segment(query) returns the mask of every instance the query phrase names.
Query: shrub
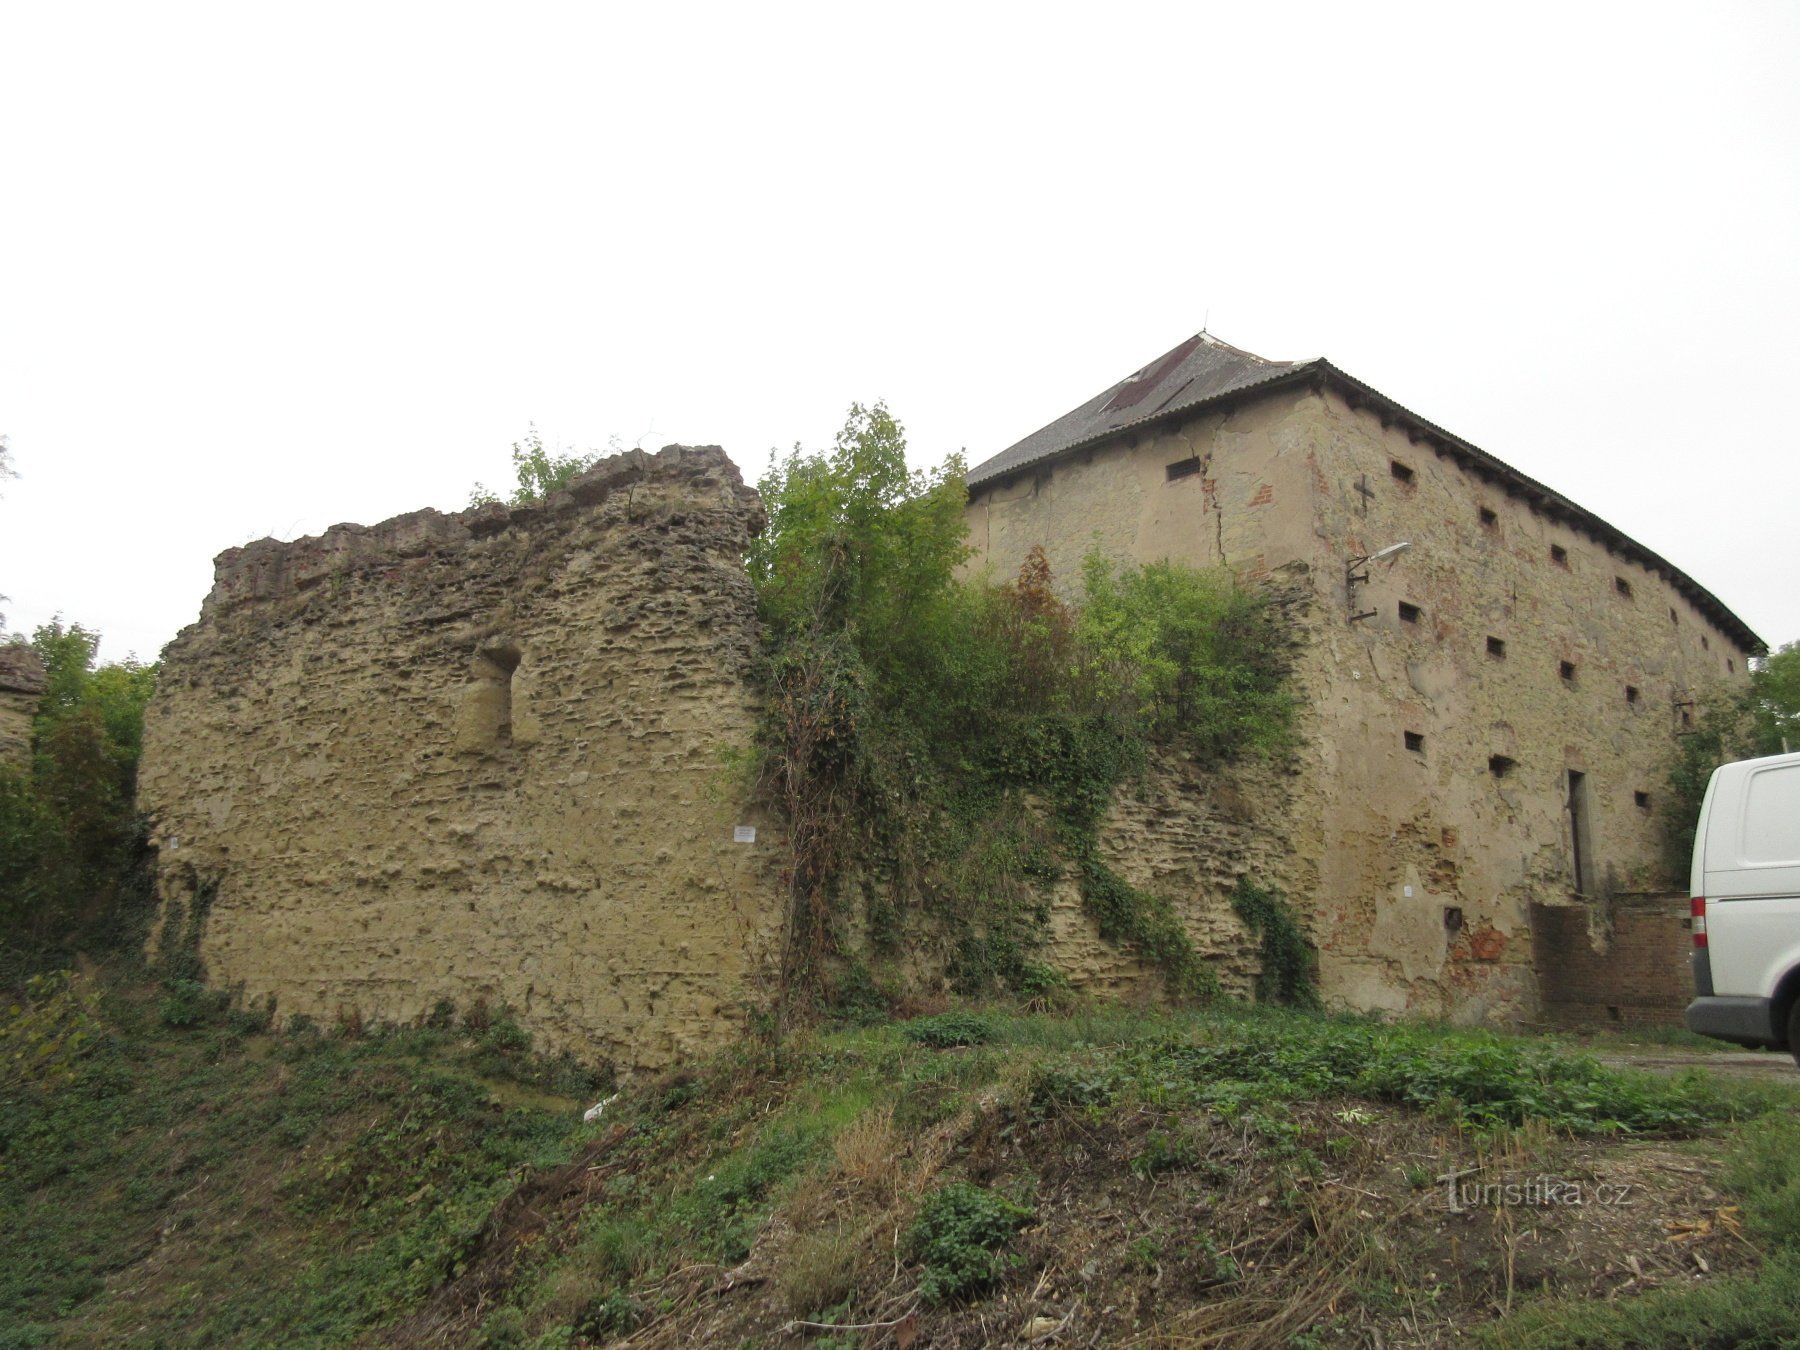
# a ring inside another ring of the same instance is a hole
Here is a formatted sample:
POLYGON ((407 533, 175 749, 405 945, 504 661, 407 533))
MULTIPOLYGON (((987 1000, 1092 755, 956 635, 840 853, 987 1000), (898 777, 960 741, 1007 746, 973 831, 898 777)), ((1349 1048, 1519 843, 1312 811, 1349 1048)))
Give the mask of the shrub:
POLYGON ((941 1304, 985 1289, 1018 1260, 1001 1250, 1035 1211, 998 1193, 963 1182, 952 1182, 925 1197, 907 1237, 924 1268, 919 1291, 928 1304, 941 1304))
POLYGON ((972 1012, 956 1011, 918 1019, 901 1026, 901 1033, 916 1043, 934 1048, 944 1048, 985 1044, 995 1039, 995 1027, 991 1019, 972 1012))

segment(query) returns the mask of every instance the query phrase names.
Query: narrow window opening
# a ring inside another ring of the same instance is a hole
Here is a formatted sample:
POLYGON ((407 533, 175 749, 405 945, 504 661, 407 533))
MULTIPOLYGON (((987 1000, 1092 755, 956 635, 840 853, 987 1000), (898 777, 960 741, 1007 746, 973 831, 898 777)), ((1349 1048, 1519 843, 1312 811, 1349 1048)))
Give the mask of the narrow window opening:
POLYGON ((1407 750, 1414 753, 1423 754, 1425 738, 1422 733, 1404 732, 1404 743, 1407 750))
POLYGON ((1637 704, 1640 699, 1640 692, 1638 688, 1634 686, 1627 685, 1625 688, 1625 695, 1626 699, 1629 704, 1637 704))
POLYGON ((1633 597, 1633 589, 1629 579, 1617 575, 1614 582, 1616 592, 1623 598, 1629 599, 1633 597))
POLYGON ((1639 810, 1647 812, 1651 809, 1651 798, 1649 793, 1641 790, 1634 792, 1634 803, 1639 810))
POLYGON ((1680 710, 1680 720, 1681 726, 1684 730, 1692 728, 1693 722, 1691 710, 1684 708, 1680 710))
POLYGON ((1735 674, 1735 664, 1733 659, 1727 657, 1726 662, 1726 667, 1729 673, 1735 674))
POLYGON ((1586 776, 1582 771, 1568 770, 1568 810, 1570 819, 1574 889, 1579 894, 1588 894, 1592 868, 1591 845, 1586 776))
POLYGON ((1395 460, 1390 462, 1390 473, 1393 478, 1403 484, 1412 484, 1415 479, 1415 471, 1410 467, 1399 461, 1395 460))
POLYGON ((1675 608, 1671 607, 1669 611, 1669 616, 1672 623, 1678 624, 1679 622, 1678 614, 1675 608))
POLYGON ((1489 771, 1496 778, 1506 777, 1512 772, 1516 765, 1516 761, 1508 756, 1500 755, 1492 755, 1488 762, 1489 771))
POLYGON ((1506 645, 1504 640, 1494 636, 1489 636, 1486 640, 1486 650, 1489 657, 1496 659, 1504 659, 1506 654, 1506 645))
POLYGON ((1550 556, 1553 564, 1567 568, 1568 564, 1568 551, 1563 545, 1552 544, 1550 550, 1550 556))
POLYGON ((1443 912, 1443 920, 1446 931, 1453 934, 1459 932, 1464 926, 1463 910, 1457 906, 1445 906, 1443 912))
POLYGON ((1575 664, 1567 660, 1559 662, 1559 676, 1566 683, 1571 684, 1575 682, 1577 672, 1575 664))
POLYGON ((1201 461, 1197 458, 1191 458, 1166 465, 1166 473, 1167 481, 1176 481, 1199 473, 1201 468, 1201 461))
POLYGON ((476 673, 484 689, 486 709, 492 731, 492 744, 499 748, 512 744, 513 716, 513 678, 519 666, 521 657, 517 648, 508 644, 482 649, 476 663, 476 673))
POLYGON ((1421 617, 1420 607, 1404 601, 1400 601, 1398 607, 1399 618, 1404 622, 1411 624, 1417 624, 1421 617))
POLYGON ((1710 650, 1710 643, 1708 639, 1705 635, 1702 635, 1701 642, 1703 650, 1710 650))
POLYGON ((1498 518, 1496 513, 1490 508, 1484 506, 1479 509, 1479 522, 1485 528, 1493 528, 1497 526, 1498 518))

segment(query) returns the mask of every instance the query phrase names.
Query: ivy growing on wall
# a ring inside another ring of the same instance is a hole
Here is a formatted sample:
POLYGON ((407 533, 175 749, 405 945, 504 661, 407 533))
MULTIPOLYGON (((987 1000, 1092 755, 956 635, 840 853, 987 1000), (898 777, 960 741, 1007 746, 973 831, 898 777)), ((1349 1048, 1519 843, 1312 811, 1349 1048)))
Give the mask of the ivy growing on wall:
POLYGON ((948 941, 947 971, 964 991, 998 986, 1030 994, 1056 980, 1034 957, 1047 927, 1050 885, 1070 874, 1104 938, 1155 959, 1176 997, 1206 998, 1217 985, 1167 899, 1131 887, 1099 857, 1098 829, 1121 784, 1142 770, 1152 744, 1175 746, 1206 766, 1288 745, 1292 705, 1285 683, 1289 639, 1265 598, 1220 574, 1163 563, 1132 569, 1089 557, 1075 598, 1065 600, 1040 549, 1008 583, 958 576, 965 561, 962 464, 955 457, 933 472, 908 470, 902 426, 880 405, 855 407, 830 450, 775 459, 759 485, 770 523, 747 559, 766 632, 765 780, 788 817, 794 859, 783 989, 831 996, 850 923, 859 922, 873 946, 894 942, 913 914, 928 915, 948 941))

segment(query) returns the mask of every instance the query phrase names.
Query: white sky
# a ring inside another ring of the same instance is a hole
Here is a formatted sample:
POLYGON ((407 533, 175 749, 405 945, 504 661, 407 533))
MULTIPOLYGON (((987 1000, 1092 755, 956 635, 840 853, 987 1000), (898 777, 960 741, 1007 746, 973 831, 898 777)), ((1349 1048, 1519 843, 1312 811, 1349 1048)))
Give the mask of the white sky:
POLYGON ((553 444, 721 443, 754 480, 773 445, 824 444, 853 400, 888 399, 922 464, 962 446, 974 463, 1070 409, 1199 328, 1273 359, 1320 356, 1607 518, 1711 589, 1773 645, 1800 637, 1800 442, 1785 414, 1800 356, 1800 11, 1795 3, 1056 6, 42 4, 0 0, 0 424, 23 478, 0 486, 0 612, 25 632, 57 611, 106 635, 103 657, 150 656, 197 612, 224 547, 465 501, 474 480, 506 485, 508 447, 533 421, 553 444))

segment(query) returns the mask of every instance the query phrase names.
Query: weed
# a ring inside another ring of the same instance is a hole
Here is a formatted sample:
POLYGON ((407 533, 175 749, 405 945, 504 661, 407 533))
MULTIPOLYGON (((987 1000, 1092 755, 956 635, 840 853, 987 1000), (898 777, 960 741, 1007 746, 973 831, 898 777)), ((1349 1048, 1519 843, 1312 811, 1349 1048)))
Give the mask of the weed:
POLYGON ((945 1048, 986 1044, 995 1038, 995 1025, 986 1017, 971 1012, 949 1012, 935 1016, 917 1019, 900 1027, 902 1034, 916 1043, 934 1048, 945 1048))
POLYGON ((994 1191, 954 1181, 929 1194, 922 1203, 907 1236, 924 1269, 919 1289, 927 1304, 942 1304, 986 1289, 1019 1259, 1002 1252, 1002 1248, 1035 1211, 994 1191))

